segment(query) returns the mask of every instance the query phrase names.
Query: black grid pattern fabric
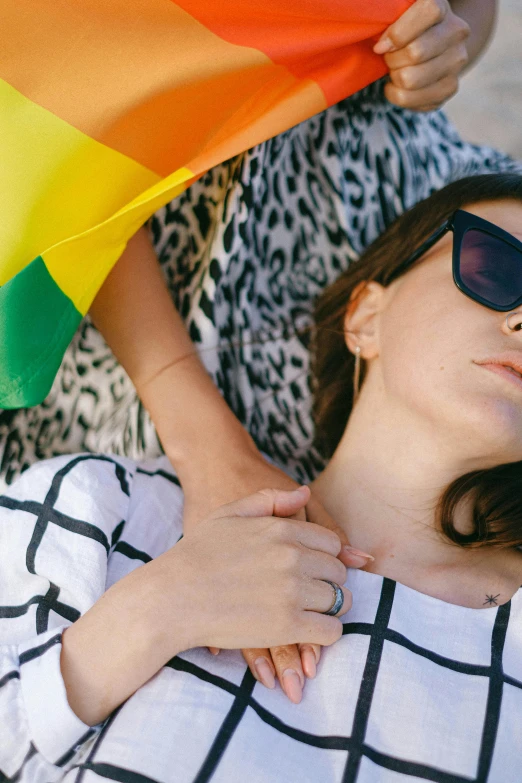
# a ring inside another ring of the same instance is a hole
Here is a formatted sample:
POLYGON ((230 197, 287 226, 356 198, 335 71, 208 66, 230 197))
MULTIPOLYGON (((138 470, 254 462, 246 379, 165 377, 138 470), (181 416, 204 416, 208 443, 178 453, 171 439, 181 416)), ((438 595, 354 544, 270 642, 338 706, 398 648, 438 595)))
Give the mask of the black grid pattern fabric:
POLYGON ((350 570, 347 585, 354 594, 353 608, 345 615, 343 639, 324 651, 316 679, 307 683, 302 704, 292 705, 278 688, 270 692, 254 680, 238 651, 222 651, 216 659, 205 649, 190 650, 173 659, 98 728, 85 726, 68 707, 59 666, 62 632, 95 602, 111 584, 175 544, 182 532, 182 492, 165 459, 138 465, 126 459, 82 455, 54 459, 29 469, 0 500, 0 781, 90 783, 107 780, 129 783, 331 783, 411 783, 427 780, 445 783, 518 783, 522 778, 522 590, 503 606, 477 610, 451 605, 374 574, 350 570))

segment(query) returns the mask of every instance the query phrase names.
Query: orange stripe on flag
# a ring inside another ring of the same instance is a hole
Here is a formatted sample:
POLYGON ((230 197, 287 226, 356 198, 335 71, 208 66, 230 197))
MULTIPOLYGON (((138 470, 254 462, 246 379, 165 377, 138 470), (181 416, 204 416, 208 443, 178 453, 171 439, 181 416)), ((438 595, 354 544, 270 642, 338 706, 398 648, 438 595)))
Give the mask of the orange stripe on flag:
POLYGON ((412 4, 413 0, 389 0, 377 2, 365 2, 361 0, 265 0, 261 3, 244 3, 239 13, 235 2, 220 0, 176 0, 176 3, 214 32, 229 42, 252 47, 263 52, 276 64, 283 65, 298 79, 314 79, 324 92, 328 105, 332 105, 383 75, 387 70, 382 57, 376 55, 371 51, 376 38, 412 4))
MULTIPOLYGON (((188 163, 207 143, 214 128, 226 127, 228 135, 236 130, 235 114, 247 102, 252 109, 249 117, 241 110, 241 123, 255 120, 260 112, 250 102, 251 96, 261 93, 261 103, 283 96, 295 86, 296 80, 283 65, 274 65, 263 52, 225 41, 169 0, 82 0, 78 2, 39 0, 37 13, 33 0, 0 3, 0 25, 3 49, 0 61, 0 76, 25 96, 92 138, 120 152, 160 175, 165 176, 188 163)), ((315 112, 325 108, 324 97, 315 99, 315 112)))

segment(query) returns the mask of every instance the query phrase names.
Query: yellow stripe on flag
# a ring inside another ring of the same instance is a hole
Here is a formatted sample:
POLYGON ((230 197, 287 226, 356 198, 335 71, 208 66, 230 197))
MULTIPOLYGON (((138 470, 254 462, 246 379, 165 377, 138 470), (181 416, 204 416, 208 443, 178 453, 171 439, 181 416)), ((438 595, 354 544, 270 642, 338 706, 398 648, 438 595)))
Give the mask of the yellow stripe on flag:
POLYGON ((194 179, 194 174, 188 169, 182 168, 144 192, 104 222, 49 249, 42 254, 47 269, 59 287, 73 302, 80 314, 86 314, 95 296, 113 265, 121 255, 129 238, 143 225, 153 212, 180 194, 194 179))
MULTIPOLYGON (((94 140, 25 97, 4 81, 0 80, 0 128, 1 150, 0 177, 0 246, 1 250, 0 285, 4 284, 47 248, 85 231, 105 220, 160 180, 159 176, 128 157, 94 140)), ((70 255, 71 275, 75 275, 76 258, 70 255)))

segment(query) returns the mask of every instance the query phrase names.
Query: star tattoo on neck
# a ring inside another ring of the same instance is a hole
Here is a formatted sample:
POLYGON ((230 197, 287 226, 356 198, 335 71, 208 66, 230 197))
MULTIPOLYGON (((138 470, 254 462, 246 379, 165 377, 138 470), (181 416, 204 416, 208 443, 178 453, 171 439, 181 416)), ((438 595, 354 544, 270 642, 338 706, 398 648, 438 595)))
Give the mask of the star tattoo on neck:
POLYGON ((494 595, 496 596, 486 594, 486 599, 483 604, 484 605, 498 605, 497 599, 499 598, 500 594, 494 595))

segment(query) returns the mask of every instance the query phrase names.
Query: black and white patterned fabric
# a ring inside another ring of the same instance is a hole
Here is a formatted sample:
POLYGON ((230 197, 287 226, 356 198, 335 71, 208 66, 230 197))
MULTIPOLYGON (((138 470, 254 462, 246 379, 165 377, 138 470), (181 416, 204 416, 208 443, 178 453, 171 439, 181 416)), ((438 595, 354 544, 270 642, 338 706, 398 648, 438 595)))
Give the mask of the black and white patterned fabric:
POLYGON ((436 599, 374 574, 350 570, 347 583, 354 595, 353 608, 343 616, 344 636, 333 646, 324 650, 316 679, 307 682, 301 705, 291 704, 279 688, 269 691, 254 680, 238 651, 222 651, 217 658, 201 647, 175 657, 101 726, 89 728, 68 707, 59 664, 62 631, 90 608, 109 586, 178 542, 182 532, 182 492, 165 458, 140 464, 127 459, 87 454, 41 462, 23 474, 0 499, 0 780, 21 783, 95 783, 106 780, 128 783, 416 783, 427 780, 442 783, 519 783, 522 769, 522 589, 504 606, 471 610, 436 599))
MULTIPOLYGON (((322 466, 320 456, 312 449, 307 334, 314 298, 346 268, 400 213, 449 182, 471 174, 522 168, 499 151, 464 143, 441 111, 424 114, 401 110, 385 101, 380 81, 317 116, 213 170, 151 219, 148 227, 173 298, 216 385, 263 452, 299 481, 310 481, 322 466)), ((88 318, 84 320, 66 356, 50 395, 42 405, 26 410, 0 412, 0 482, 8 483, 36 460, 76 451, 110 452, 135 458, 159 456, 161 450, 152 425, 129 380, 88 318)))

